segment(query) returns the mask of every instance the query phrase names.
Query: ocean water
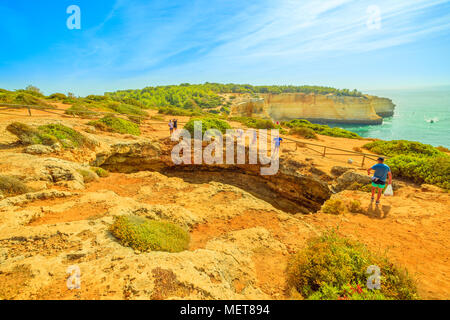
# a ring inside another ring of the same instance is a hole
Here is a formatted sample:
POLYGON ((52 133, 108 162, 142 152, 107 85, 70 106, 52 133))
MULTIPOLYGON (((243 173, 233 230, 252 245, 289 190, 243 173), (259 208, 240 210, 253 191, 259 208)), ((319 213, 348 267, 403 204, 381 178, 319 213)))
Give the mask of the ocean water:
POLYGON ((394 117, 385 118, 382 125, 338 125, 339 127, 353 131, 364 137, 368 137, 377 138, 385 140, 397 140, 402 139, 421 142, 437 146, 442 146, 450 148, 450 86, 421 89, 364 91, 370 94, 390 98, 396 105, 394 117))

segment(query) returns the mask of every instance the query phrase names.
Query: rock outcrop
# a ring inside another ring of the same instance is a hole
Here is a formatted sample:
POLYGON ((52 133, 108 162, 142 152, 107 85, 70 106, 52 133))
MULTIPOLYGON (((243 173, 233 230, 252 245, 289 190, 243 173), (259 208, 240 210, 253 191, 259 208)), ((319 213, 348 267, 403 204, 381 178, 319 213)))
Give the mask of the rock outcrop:
POLYGON ((272 198, 281 198, 285 203, 282 207, 285 211, 306 213, 319 210, 324 201, 328 199, 331 194, 327 184, 312 173, 311 165, 307 163, 299 163, 282 157, 280 160, 278 173, 274 175, 261 175, 261 164, 236 164, 231 165, 227 164, 176 165, 171 158, 171 151, 175 143, 168 139, 159 143, 155 141, 130 143, 122 143, 111 146, 109 152, 99 154, 93 165, 114 172, 131 173, 146 170, 162 172, 174 176, 183 176, 187 179, 195 178, 200 179, 199 173, 204 172, 208 173, 207 180, 213 177, 218 181, 240 186, 246 189, 253 189, 256 194, 259 188, 263 189, 269 199, 272 192, 272 198), (213 175, 217 172, 221 175, 213 175))
POLYGON ((366 95, 361 97, 343 96, 314 94, 294 93, 287 93, 285 94, 262 94, 263 99, 254 99, 240 103, 232 107, 231 112, 231 116, 237 116, 256 117, 270 119, 277 121, 288 121, 294 119, 305 119, 315 123, 344 123, 367 124, 382 124, 382 117, 392 116, 395 105, 389 99, 366 95))

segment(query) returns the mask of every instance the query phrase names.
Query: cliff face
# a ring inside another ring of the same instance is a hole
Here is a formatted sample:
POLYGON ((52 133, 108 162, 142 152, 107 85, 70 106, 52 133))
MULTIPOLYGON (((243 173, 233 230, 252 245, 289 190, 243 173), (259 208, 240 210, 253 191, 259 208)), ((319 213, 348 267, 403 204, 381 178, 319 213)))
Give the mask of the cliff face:
POLYGON ((285 121, 302 118, 318 123, 325 123, 329 122, 340 123, 377 124, 382 124, 382 116, 389 116, 393 114, 394 105, 389 99, 370 96, 357 97, 328 95, 309 94, 299 93, 287 94, 262 94, 263 99, 255 99, 241 103, 233 107, 231 111, 233 116, 242 116, 262 118, 270 118, 276 121, 285 121))
POLYGON ((366 97, 368 98, 376 113, 381 117, 390 117, 394 115, 395 103, 394 105, 391 99, 374 96, 367 95, 366 97))

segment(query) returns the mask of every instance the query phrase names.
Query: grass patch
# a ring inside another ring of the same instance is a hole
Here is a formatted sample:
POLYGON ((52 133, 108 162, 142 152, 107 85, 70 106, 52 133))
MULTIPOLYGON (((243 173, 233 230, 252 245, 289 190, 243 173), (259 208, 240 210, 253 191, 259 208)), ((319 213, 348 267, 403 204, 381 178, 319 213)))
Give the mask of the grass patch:
POLYGON ((189 233, 180 227, 168 222, 151 220, 137 216, 118 216, 110 228, 110 232, 119 240, 121 244, 142 252, 155 251, 180 252, 188 249, 190 238, 189 233))
POLYGON ((385 161, 390 167, 394 176, 403 177, 418 183, 424 183, 436 185, 450 191, 450 156, 437 148, 430 145, 412 141, 400 140, 392 141, 376 141, 366 144, 364 147, 372 152, 391 157, 385 161))
POLYGON ((0 193, 4 195, 5 196, 15 196, 35 191, 25 185, 22 181, 14 177, 5 175, 0 175, 0 193))
POLYGON ((388 261, 386 257, 373 254, 361 243, 338 236, 336 231, 329 231, 320 236, 310 239, 306 248, 292 257, 288 265, 288 283, 292 290, 303 298, 308 299, 330 300, 345 299, 356 299, 360 300, 381 299, 409 300, 418 299, 417 291, 414 282, 405 270, 401 270, 388 261), (370 265, 379 266, 381 278, 381 290, 367 288, 368 277, 367 270, 370 265))
POLYGON ((100 130, 104 131, 115 132, 123 134, 129 134, 137 136, 141 134, 140 130, 139 125, 128 120, 127 120, 113 116, 106 116, 101 119, 89 122, 88 125, 91 125, 100 130))
POLYGON ((359 135, 353 132, 343 129, 336 127, 332 128, 326 125, 314 124, 306 120, 302 119, 297 119, 287 122, 282 122, 281 125, 292 129, 295 128, 308 128, 312 130, 317 134, 325 135, 327 136, 347 138, 354 139, 363 139, 359 135))
POLYGON ((189 121, 185 124, 184 129, 188 130, 191 134, 193 137, 194 133, 194 122, 199 121, 203 122, 202 123, 202 134, 204 134, 207 130, 211 129, 215 129, 219 130, 222 134, 225 134, 227 129, 232 129, 232 127, 226 121, 216 118, 205 117, 203 118, 194 118, 189 121))

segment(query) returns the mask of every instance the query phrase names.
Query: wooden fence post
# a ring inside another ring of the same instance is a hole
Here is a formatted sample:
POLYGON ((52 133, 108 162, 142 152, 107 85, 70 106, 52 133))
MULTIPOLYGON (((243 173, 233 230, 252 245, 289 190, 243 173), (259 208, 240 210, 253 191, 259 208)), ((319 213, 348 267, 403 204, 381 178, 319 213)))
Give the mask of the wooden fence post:
POLYGON ((362 164, 361 162, 361 167, 364 167, 365 159, 365 155, 363 155, 362 164))
POLYGON ((31 116, 31 108, 29 106, 28 109, 29 116, 31 116))
POLYGON ((326 150, 327 148, 325 145, 324 148, 323 156, 324 158, 326 154, 326 150))

